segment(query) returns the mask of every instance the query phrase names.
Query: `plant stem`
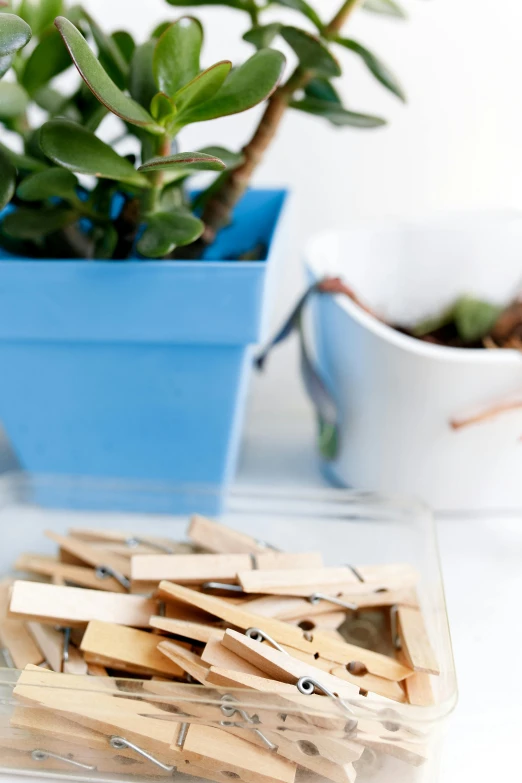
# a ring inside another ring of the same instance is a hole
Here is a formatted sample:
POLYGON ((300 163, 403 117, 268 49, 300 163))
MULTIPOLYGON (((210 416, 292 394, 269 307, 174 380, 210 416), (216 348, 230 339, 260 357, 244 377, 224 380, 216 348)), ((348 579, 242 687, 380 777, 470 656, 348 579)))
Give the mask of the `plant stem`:
MULTIPOLYGON (((224 179, 222 187, 207 202, 202 218, 206 228, 199 245, 211 245, 218 231, 230 222, 232 211, 247 189, 256 169, 263 159, 265 152, 273 141, 295 92, 305 88, 313 77, 313 73, 298 66, 286 83, 278 88, 269 99, 268 104, 252 138, 243 149, 245 160, 243 164, 232 172, 224 179)), ((327 38, 334 36, 339 32, 353 11, 361 4, 362 0, 346 0, 324 29, 322 34, 327 38)))
POLYGON ((259 8, 254 0, 249 4, 248 12, 250 15, 253 28, 259 24, 259 8))
POLYGON ((346 0, 327 26, 323 29, 323 35, 327 38, 340 32, 350 15, 362 4, 363 0, 346 0))
MULTIPOLYGON (((163 187, 164 179, 164 172, 160 170, 151 172, 147 174, 153 186, 144 193, 142 205, 143 217, 156 211, 163 187)), ((170 154, 172 145, 172 140, 168 134, 160 137, 157 149, 157 157, 166 157, 170 154)))

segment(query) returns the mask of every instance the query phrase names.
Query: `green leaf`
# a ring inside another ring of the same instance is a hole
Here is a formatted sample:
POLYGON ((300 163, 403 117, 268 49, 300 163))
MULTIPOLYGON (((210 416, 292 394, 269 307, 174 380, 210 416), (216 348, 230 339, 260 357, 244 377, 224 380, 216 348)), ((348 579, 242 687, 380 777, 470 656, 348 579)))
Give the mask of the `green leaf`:
POLYGON ((180 113, 185 109, 204 103, 214 97, 223 85, 231 70, 233 64, 229 61, 221 61, 196 76, 193 80, 183 87, 173 96, 173 101, 180 113))
POLYGON ((160 211, 167 212, 177 211, 185 207, 185 203, 183 187, 179 180, 175 180, 173 183, 164 187, 160 197, 160 211))
POLYGON ((24 113, 27 108, 29 101, 29 97, 23 87, 16 83, 12 82, 2 82, 0 85, 0 120, 14 118, 24 113))
POLYGON ((168 28, 172 25, 172 21, 167 21, 161 23, 155 27, 151 34, 151 39, 159 39, 168 28))
POLYGON ((277 22, 262 26, 256 26, 252 28, 244 34, 243 39, 248 42, 254 45, 257 49, 261 49, 269 47, 280 32, 283 26, 282 24, 277 22))
POLYGON ((19 207, 14 211, 9 213, 2 222, 2 229, 8 236, 18 239, 36 240, 60 230, 72 224, 78 220, 78 212, 60 207, 41 207, 34 209, 19 207))
POLYGON ((441 312, 430 316, 424 319, 413 327, 411 330, 412 335, 420 338, 437 331, 454 322, 455 318, 455 304, 453 304, 441 312))
POLYGON ((217 158, 223 162, 227 170, 231 171, 237 168, 244 163, 245 157, 243 153, 231 151, 225 148, 218 146, 209 146, 199 150, 199 153, 206 154, 217 158))
POLYGON ((202 221, 187 213, 170 213, 160 212, 151 216, 146 229, 138 244, 138 252, 146 258, 161 258, 171 253, 176 247, 190 244, 198 239, 204 231, 204 225, 202 221))
POLYGON ((494 305, 488 302, 479 300, 469 296, 464 296, 459 299, 454 308, 454 319, 458 334, 464 342, 471 343, 477 342, 490 333, 499 317, 505 308, 501 306, 494 305))
POLYGON ((21 49, 25 47, 32 37, 32 31, 28 24, 20 18, 12 14, 6 13, 0 13, 0 56, 12 55, 21 49))
POLYGON ((282 74, 285 63, 284 55, 276 50, 264 49, 257 52, 240 67, 232 71, 222 87, 213 99, 190 109, 183 114, 181 125, 208 120, 245 111, 268 98, 277 86, 282 74))
POLYGON ((199 171, 203 170, 220 171, 226 168, 224 162, 216 157, 204 153, 190 152, 185 153, 180 153, 166 157, 159 157, 149 160, 139 167, 138 171, 145 172, 162 170, 177 167, 190 171, 199 171))
POLYGON ((403 9, 393 0, 365 0, 363 7, 365 10, 384 15, 403 19, 407 18, 407 15, 403 9))
POLYGON ((156 121, 163 125, 172 117, 176 114, 176 109, 170 98, 163 93, 159 92, 154 96, 151 102, 151 113, 156 121))
POLYGON ((323 117, 336 126, 347 126, 370 129, 380 127, 386 124, 386 120, 377 116, 363 114, 350 111, 337 104, 330 101, 310 98, 306 98, 302 100, 293 102, 289 105, 295 109, 311 114, 323 117))
POLYGON ((352 39, 337 37, 335 40, 337 43, 359 55, 374 77, 385 87, 403 101, 406 101, 406 96, 397 78, 385 63, 384 63, 368 49, 352 39))
POLYGON ((121 91, 108 75, 98 61, 88 45, 85 39, 73 24, 63 17, 59 17, 55 23, 63 38, 75 65, 86 84, 95 96, 105 107, 128 123, 143 127, 154 133, 163 134, 163 129, 155 123, 153 119, 147 111, 135 101, 121 91))
POLYGON ((64 97, 61 93, 46 85, 36 91, 32 97, 38 106, 46 111, 51 115, 62 114, 65 116, 68 108, 68 99, 64 97))
POLYGON ((112 33, 111 37, 125 60, 126 64, 130 64, 133 55, 136 48, 135 42, 132 36, 127 31, 119 30, 112 33))
POLYGON ((98 49, 100 63, 109 76, 121 90, 126 86, 129 70, 128 64, 120 49, 112 37, 106 34, 90 14, 83 10, 83 17, 87 21, 95 42, 98 49))
POLYGON ((329 77, 336 76, 340 76, 342 72, 338 62, 329 50, 326 44, 317 37, 303 30, 294 27, 286 26, 281 29, 281 34, 296 54, 302 67, 306 70, 313 71, 314 73, 329 77))
POLYGON ((337 104, 341 104, 341 100, 339 95, 331 83, 326 79, 320 77, 316 77, 309 82, 305 88, 305 95, 310 98, 331 102, 337 104))
POLYGON ((302 0, 275 0, 276 4, 297 10, 303 14, 316 26, 320 32, 324 26, 322 21, 314 9, 307 3, 302 0))
POLYGON ((0 57, 0 78, 2 78, 12 66, 14 59, 14 55, 4 55, 0 57))
POLYGON ((63 13, 64 9, 64 5, 63 0, 23 0, 18 13, 27 22, 35 35, 39 35, 51 25, 56 17, 63 13))
POLYGON ((63 45, 60 35, 57 30, 51 28, 42 38, 31 54, 26 64, 21 80, 23 85, 31 95, 49 82, 56 76, 69 68, 72 64, 67 50, 63 45))
POLYGON ((155 46, 155 41, 151 40, 136 48, 132 58, 130 69, 129 91, 133 99, 143 106, 149 106, 157 92, 157 88, 153 73, 153 61, 155 46))
POLYGON ((24 201, 32 202, 35 201, 43 201, 50 198, 61 198, 70 201, 77 201, 78 197, 77 193, 78 181, 75 175, 66 169, 60 168, 51 168, 36 173, 24 179, 18 187, 17 192, 18 197, 24 201))
POLYGON ((0 151, 8 158, 18 171, 27 172, 42 171, 49 167, 41 161, 30 156, 29 155, 17 153, 0 143, 0 151))
POLYGON ((150 184, 147 178, 137 172, 128 160, 120 156, 108 145, 99 139, 90 131, 79 125, 68 120, 56 119, 43 124, 40 135, 40 143, 43 151, 54 163, 75 173, 91 175, 104 179, 109 179, 122 182, 140 187, 148 187, 150 184))
POLYGON ((7 206, 13 197, 15 192, 17 172, 15 167, 9 157, 0 148, 0 212, 7 206))
MULTIPOLYGON (((245 158, 243 154, 232 152, 224 148, 216 146, 211 146, 199 150, 196 154, 208 155, 221 161, 226 168, 226 173, 232 171, 237 168, 244 162, 245 158)), ((197 173, 197 170, 192 168, 176 167, 171 167, 164 175, 164 179, 168 184, 179 183, 183 180, 197 173)), ((220 170, 224 169, 221 165, 220 170)))
POLYGON ((154 76, 159 90, 172 97, 184 86, 198 75, 200 70, 200 57, 203 40, 203 34, 200 22, 190 17, 182 17, 168 28, 161 36, 157 42, 154 54, 153 65, 154 76))

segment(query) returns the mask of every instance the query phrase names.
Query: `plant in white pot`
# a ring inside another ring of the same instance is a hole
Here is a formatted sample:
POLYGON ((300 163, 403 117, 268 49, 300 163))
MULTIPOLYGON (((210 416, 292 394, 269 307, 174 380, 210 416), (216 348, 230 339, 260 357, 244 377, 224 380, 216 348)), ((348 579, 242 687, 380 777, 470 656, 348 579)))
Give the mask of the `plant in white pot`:
MULTIPOLYGON (((0 137, 0 333, 0 417, 22 467, 30 472, 224 485, 233 471, 250 361, 249 346, 261 339, 266 281, 280 251, 279 229, 285 202, 285 191, 248 191, 251 178, 288 108, 325 117, 337 126, 380 127, 383 119, 346 110, 331 80, 342 73, 332 49, 340 46, 355 52, 386 87, 402 98, 400 86, 387 68, 358 42, 343 37, 340 30, 360 0, 345 1, 328 23, 303 0, 258 3, 254 0, 227 0, 221 4, 241 10, 249 28, 244 36, 257 51, 239 68, 224 60, 204 69, 200 63, 203 38, 201 23, 190 16, 159 25, 145 42, 136 43, 126 30, 107 35, 93 18, 79 6, 68 8, 62 0, 25 0, 15 4, 1 1, 0 21, 0 122, 6 132, 0 137), (179 132, 192 124, 242 112, 266 100, 268 105, 249 143, 238 153, 217 146, 187 153, 174 146, 179 132), (134 139, 136 154, 125 156, 101 140, 98 130, 109 114, 120 120, 122 137, 134 139), (297 26, 261 21, 269 5, 294 9, 297 26), (186 186, 191 175, 203 170, 220 172, 210 186, 195 195, 186 186), (282 39, 294 50, 298 63, 291 75, 280 84, 286 57, 275 48, 282 39), (74 64, 81 78, 71 91, 62 92, 54 80, 74 64)), ((368 7, 396 11, 390 0, 371 1, 368 7)), ((171 6, 208 4, 168 1, 171 6)))
POLYGON ((425 222, 366 224, 316 236, 306 249, 306 264, 311 281, 322 289, 324 277, 339 276, 344 282, 325 286, 333 295, 312 297, 313 327, 316 349, 316 368, 326 390, 327 404, 321 403, 332 434, 323 453, 324 470, 333 481, 361 488, 416 494, 439 509, 518 509, 522 501, 522 450, 522 304, 520 298, 522 279, 522 215, 515 212, 467 213, 425 222))

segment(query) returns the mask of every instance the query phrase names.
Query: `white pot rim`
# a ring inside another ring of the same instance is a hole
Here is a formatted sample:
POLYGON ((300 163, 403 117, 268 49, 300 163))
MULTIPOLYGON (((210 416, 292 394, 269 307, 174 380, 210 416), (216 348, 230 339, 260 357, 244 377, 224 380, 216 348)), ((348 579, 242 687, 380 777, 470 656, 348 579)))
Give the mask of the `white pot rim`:
MULTIPOLYGON (((380 339, 400 349, 427 359, 479 365, 513 365, 522 361, 522 354, 514 349, 505 349, 491 350, 442 346, 426 342, 402 333, 376 319, 345 295, 338 294, 333 297, 336 304, 364 328, 372 332, 380 339)), ((441 220, 465 218, 481 215, 503 219, 522 218, 522 212, 517 210, 478 210, 441 214, 430 218, 409 221, 383 220, 362 220, 352 222, 340 231, 333 229, 323 231, 311 237, 305 245, 304 255, 306 269, 316 282, 331 273, 321 262, 315 250, 318 245, 323 245, 341 233, 347 233, 351 230, 372 227, 378 229, 400 223, 429 224, 433 225, 441 220)))

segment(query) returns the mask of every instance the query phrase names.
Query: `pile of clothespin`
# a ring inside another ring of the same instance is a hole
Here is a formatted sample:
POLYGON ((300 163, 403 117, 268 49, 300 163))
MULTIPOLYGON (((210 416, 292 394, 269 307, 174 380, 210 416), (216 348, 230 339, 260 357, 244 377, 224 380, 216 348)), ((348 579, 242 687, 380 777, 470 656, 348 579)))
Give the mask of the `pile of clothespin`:
POLYGON ((213 781, 241 780, 247 783, 294 783, 297 773, 341 783, 365 780, 364 769, 384 758, 419 767, 427 758, 428 737, 422 727, 408 722, 408 705, 422 707, 435 704, 433 677, 440 674, 417 595, 418 574, 412 566, 399 564, 326 567, 319 552, 287 553, 198 515, 190 521, 187 544, 152 537, 144 539, 112 531, 71 529, 67 535, 45 534, 59 547, 56 556, 21 555, 14 569, 32 577, 0 584, 0 641, 6 667, 23 670, 14 687, 14 709, 8 717, 0 716, 0 766, 7 768, 118 774, 146 777, 181 773, 213 781))

